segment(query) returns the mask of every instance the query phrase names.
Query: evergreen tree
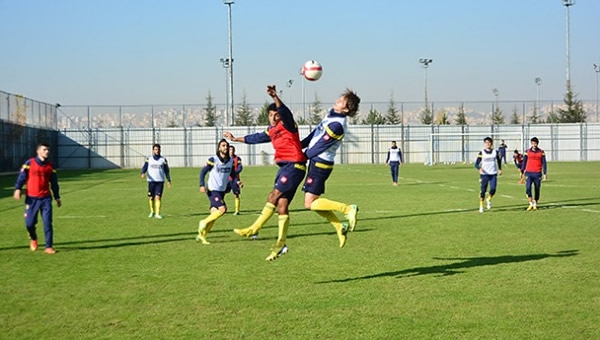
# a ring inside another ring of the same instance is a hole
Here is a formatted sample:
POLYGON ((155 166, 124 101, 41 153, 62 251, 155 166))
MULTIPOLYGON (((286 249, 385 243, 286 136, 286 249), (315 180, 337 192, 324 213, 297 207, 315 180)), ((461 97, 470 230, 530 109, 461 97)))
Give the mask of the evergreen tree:
MULTIPOLYGON (((528 117, 528 120, 530 124, 539 124, 541 121, 539 116, 537 107, 534 107, 532 114, 528 117)), ((555 115, 552 111, 549 116, 550 118, 550 115, 555 115)))
POLYGON ((495 105, 494 112, 493 110, 492 117, 492 124, 497 125, 505 124, 505 120, 503 111, 500 109, 498 105, 495 105))
POLYGON ((256 120, 256 124, 260 126, 267 126, 269 125, 268 110, 269 102, 265 101, 265 102, 261 108, 260 112, 257 117, 256 120))
POLYGON ((420 115, 420 120, 422 124, 429 125, 433 124, 433 113, 429 106, 427 105, 423 110, 420 115))
POLYGON ((393 125, 397 125, 401 123, 401 118, 398 114, 399 111, 396 107, 395 102, 393 98, 393 93, 390 97, 390 100, 388 105, 387 112, 385 118, 386 124, 393 125))
POLYGON ((385 119, 377 110, 372 107, 371 108, 366 118, 362 120, 362 124, 365 125, 381 125, 385 124, 386 120, 385 119))
POLYGON ((323 110, 320 99, 319 99, 317 94, 315 94, 315 99, 310 110, 310 115, 308 121, 309 124, 313 125, 317 125, 320 123, 323 118, 322 114, 323 110))
POLYGON ((303 118, 305 117, 297 117, 299 118, 295 118, 295 120, 298 126, 299 125, 308 125, 307 121, 305 121, 307 120, 303 118))
MULTIPOLYGON (((560 119, 557 113, 553 110, 548 114, 547 120, 546 118, 546 123, 557 124, 555 123, 560 123, 560 119)), ((538 121, 535 122, 538 123, 538 121)))
POLYGON ((511 117, 510 123, 513 124, 520 124, 520 121, 517 108, 516 105, 513 109, 513 113, 511 117))
POLYGON ((451 123, 448 118, 448 114, 446 110, 443 109, 439 111, 436 118, 436 124, 441 125, 450 125, 451 123))
POLYGON ((577 95, 573 93, 573 92, 569 84, 565 95, 564 101, 566 108, 558 108, 559 120, 560 123, 583 123, 586 121, 587 115, 583 107, 582 101, 576 99, 577 95))
MULTIPOLYGON (((216 107, 212 102, 213 98, 209 90, 207 98, 206 96, 207 103, 205 108, 204 109, 204 126, 210 127, 214 127, 216 124, 216 107)), ((202 126, 200 122, 199 122, 195 125, 199 126, 202 126)))
POLYGON ((468 125, 466 118, 464 106, 464 103, 461 103, 459 107, 459 109, 455 119, 455 124, 458 125, 468 125))
POLYGON ((246 95, 244 92, 242 99, 242 101, 236 112, 236 116, 234 121, 236 126, 252 126, 254 122, 254 118, 253 117, 252 112, 247 102, 246 95))

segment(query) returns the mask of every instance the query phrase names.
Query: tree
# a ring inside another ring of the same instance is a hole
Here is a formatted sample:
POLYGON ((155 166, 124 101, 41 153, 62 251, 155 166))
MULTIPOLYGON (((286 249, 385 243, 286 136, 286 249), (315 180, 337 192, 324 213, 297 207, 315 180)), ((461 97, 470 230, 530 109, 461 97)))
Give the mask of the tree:
POLYGON ((311 107, 310 114, 308 121, 309 124, 314 125, 318 125, 321 121, 323 117, 322 114, 323 110, 322 108, 320 99, 319 99, 317 94, 315 94, 315 99, 311 107))
POLYGON ((422 124, 431 125, 433 122, 433 113, 429 106, 427 105, 420 114, 420 119, 422 124))
MULTIPOLYGON (((556 112, 553 110, 551 110, 547 117, 546 122, 547 123, 555 124, 560 123, 560 119, 556 112)), ((535 122, 538 123, 538 121, 535 122)))
POLYGON ((569 84, 567 86, 567 91, 564 98, 564 102, 567 108, 558 108, 559 122, 562 123, 583 123, 586 121, 587 115, 583 107, 582 101, 576 99, 577 95, 573 93, 573 92, 569 84))
POLYGON ((492 124, 497 125, 505 124, 505 120, 503 111, 500 109, 498 105, 495 105, 495 107, 492 114, 492 124))
MULTIPOLYGON (((538 114, 537 107, 534 107, 532 114, 528 117, 528 119, 529 123, 533 124, 537 124, 540 123, 540 118, 538 114)), ((548 116, 552 115, 555 115, 552 111, 551 114, 548 116)))
POLYGON ((464 103, 461 103, 459 107, 458 112, 455 119, 455 124, 458 125, 468 125, 465 114, 464 103))
POLYGON ((385 124, 385 119, 377 110, 372 107, 371 108, 366 118, 362 120, 362 124, 365 125, 381 125, 385 124))
POLYGON ((439 111, 436 118, 436 124, 441 125, 450 125, 451 123, 448 118, 448 114, 446 110, 443 109, 439 111))
POLYGON ((388 105, 387 112, 385 118, 386 124, 395 125, 397 125, 401 123, 401 118, 398 114, 398 110, 395 105, 395 102, 393 98, 393 93, 390 97, 390 100, 388 105))
MULTIPOLYGON (((204 115, 204 126, 209 127, 214 127, 216 124, 216 107, 212 102, 212 96, 209 90, 208 95, 206 98, 207 102, 206 106, 204 109, 205 114, 204 115)), ((196 124, 198 126, 202 126, 201 121, 196 124)))
POLYGON ((240 106, 236 109, 235 126, 252 126, 254 122, 254 118, 253 117, 252 112, 247 102, 246 94, 244 92, 240 106))
POLYGON ((305 118, 303 117, 297 117, 299 118, 295 118, 295 120, 298 126, 299 125, 307 125, 307 122, 305 118))
POLYGON ((513 109, 513 113, 511 117, 510 124, 520 124, 520 121, 517 108, 516 105, 513 109))
POLYGON ((268 110, 269 102, 265 101, 265 102, 261 108, 260 112, 257 117, 256 120, 256 124, 262 126, 267 126, 270 124, 268 114, 268 110))

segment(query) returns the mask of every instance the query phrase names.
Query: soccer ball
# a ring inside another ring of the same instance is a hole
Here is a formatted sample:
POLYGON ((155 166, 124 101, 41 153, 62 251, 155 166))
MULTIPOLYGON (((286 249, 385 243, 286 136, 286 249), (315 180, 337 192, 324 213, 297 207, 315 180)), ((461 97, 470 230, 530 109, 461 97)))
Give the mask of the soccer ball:
POLYGON ((302 74, 304 78, 310 81, 315 81, 319 79, 322 75, 322 67, 317 61, 313 60, 309 60, 303 65, 302 70, 302 74))

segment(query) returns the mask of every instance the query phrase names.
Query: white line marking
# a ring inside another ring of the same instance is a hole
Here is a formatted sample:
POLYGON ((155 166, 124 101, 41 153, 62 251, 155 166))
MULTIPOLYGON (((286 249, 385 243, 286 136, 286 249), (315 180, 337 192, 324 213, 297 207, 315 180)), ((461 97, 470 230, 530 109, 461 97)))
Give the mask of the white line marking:
POLYGON ((585 212, 600 213, 600 211, 596 210, 588 209, 583 209, 581 210, 585 212))
POLYGON ((55 218, 65 218, 69 219, 86 218, 105 218, 108 216, 100 215, 88 215, 86 216, 58 216, 55 218))

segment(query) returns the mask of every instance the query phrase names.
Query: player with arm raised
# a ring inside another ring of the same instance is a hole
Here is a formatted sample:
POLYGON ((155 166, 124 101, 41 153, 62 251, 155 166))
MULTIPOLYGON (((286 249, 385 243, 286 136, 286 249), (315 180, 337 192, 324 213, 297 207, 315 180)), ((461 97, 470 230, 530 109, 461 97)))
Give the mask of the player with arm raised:
POLYGON ((257 234, 262 226, 269 220, 276 210, 278 214, 278 240, 266 260, 274 260, 287 251, 285 243, 290 222, 289 213, 289 205, 293 199, 297 189, 304 177, 306 170, 306 157, 302 151, 297 125, 290 110, 283 103, 278 96, 275 86, 267 86, 267 92, 274 102, 268 108, 270 126, 264 131, 240 137, 234 137, 229 131, 225 133, 225 137, 232 141, 250 144, 266 143, 271 142, 275 151, 275 161, 279 168, 275 181, 274 187, 267 197, 267 201, 260 215, 250 227, 243 229, 234 229, 235 233, 241 236, 250 237, 257 234))

